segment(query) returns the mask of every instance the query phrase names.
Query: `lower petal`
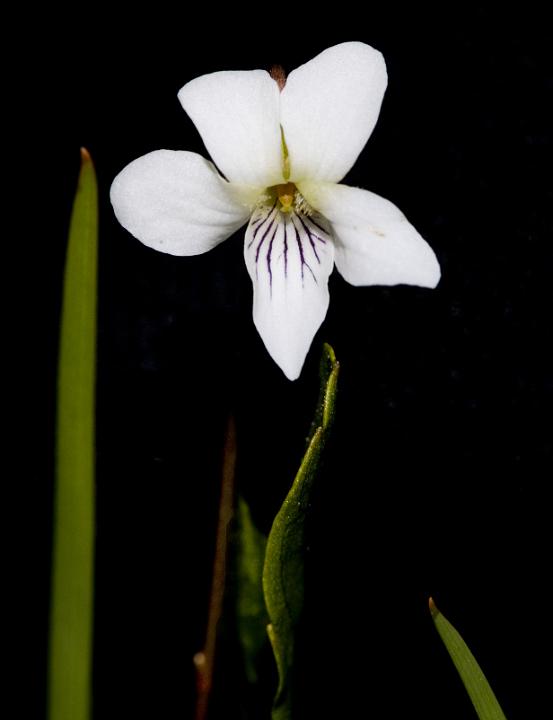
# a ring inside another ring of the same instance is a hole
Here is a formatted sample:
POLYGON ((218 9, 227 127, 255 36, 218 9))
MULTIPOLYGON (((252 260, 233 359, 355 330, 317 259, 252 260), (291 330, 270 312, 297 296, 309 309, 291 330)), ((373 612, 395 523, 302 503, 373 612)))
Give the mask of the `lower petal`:
POLYGON ((305 213, 294 210, 287 212, 280 211, 276 200, 274 206, 260 207, 253 215, 246 233, 245 244, 245 260, 254 288, 253 316, 255 325, 269 353, 290 380, 297 379, 314 336, 325 317, 329 305, 328 278, 333 268, 334 250, 327 221, 317 214, 305 213))
POLYGON ((218 174, 213 164, 197 154, 183 151, 158 150, 134 160, 122 170, 112 183, 110 196, 116 217, 127 230, 144 244, 157 250, 174 255, 194 255, 204 253, 226 239, 245 223, 251 211, 246 198, 218 174))
POLYGON ((323 214, 331 222, 335 243, 335 261, 337 268, 344 279, 353 285, 388 285, 405 284, 433 288, 438 284, 440 277, 440 267, 432 249, 396 206, 388 200, 368 191, 343 185, 325 183, 321 184, 301 184, 300 190, 309 203, 323 214))

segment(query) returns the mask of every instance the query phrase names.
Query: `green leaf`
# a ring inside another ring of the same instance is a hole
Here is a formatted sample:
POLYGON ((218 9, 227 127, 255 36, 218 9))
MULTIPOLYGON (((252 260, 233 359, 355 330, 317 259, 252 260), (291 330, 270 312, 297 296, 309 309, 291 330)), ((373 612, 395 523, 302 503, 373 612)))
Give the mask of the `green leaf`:
POLYGON ((319 370, 320 384, 319 395, 314 418, 312 422, 310 431, 307 440, 308 447, 317 429, 321 426, 327 433, 330 429, 334 420, 339 364, 336 359, 333 348, 328 344, 324 344, 319 370))
POLYGON ((262 588, 262 575, 267 539, 254 525, 248 505, 243 498, 239 496, 237 517, 238 531, 237 558, 237 598, 236 605, 238 632, 242 648, 247 679, 252 684, 257 683, 257 663, 260 652, 267 642, 266 630, 268 619, 262 588))
POLYGON ((279 674, 279 683, 273 706, 273 720, 287 720, 292 717, 293 690, 291 673, 295 655, 295 635, 303 607, 304 590, 305 522, 309 506, 311 490, 319 468, 323 450, 334 416, 339 365, 332 348, 325 344, 320 367, 320 395, 308 441, 307 449, 291 489, 274 521, 268 540, 263 575, 263 585, 266 605, 270 620, 268 631, 279 674))
POLYGON ((72 213, 65 270, 59 357, 56 454, 56 484, 55 488, 48 690, 49 720, 88 720, 91 712, 91 689, 94 543, 94 471, 95 461, 94 438, 96 339, 98 216, 97 186, 93 164, 87 151, 82 148, 80 175, 72 213))
POLYGON ((430 611, 436 628, 460 676, 480 720, 507 720, 490 686, 472 653, 458 632, 440 612, 430 597, 429 603, 430 611))

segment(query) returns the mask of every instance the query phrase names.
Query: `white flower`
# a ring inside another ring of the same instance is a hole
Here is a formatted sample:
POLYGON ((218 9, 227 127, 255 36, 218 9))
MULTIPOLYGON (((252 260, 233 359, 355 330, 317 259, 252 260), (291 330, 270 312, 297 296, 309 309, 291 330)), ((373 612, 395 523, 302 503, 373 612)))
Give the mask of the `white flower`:
POLYGON ((253 320, 270 354, 289 379, 298 378, 313 337, 328 311, 328 278, 335 264, 345 280, 354 285, 383 285, 408 284, 435 288, 440 278, 440 268, 432 250, 394 204, 367 191, 338 184, 354 163, 376 124, 387 81, 383 55, 364 43, 349 42, 330 48, 292 72, 284 83, 263 70, 217 72, 194 79, 179 91, 179 100, 195 124, 216 166, 193 152, 158 150, 131 162, 112 182, 111 199, 118 221, 145 245, 176 256, 202 254, 226 239, 250 219, 245 237, 244 256, 254 289, 253 320))

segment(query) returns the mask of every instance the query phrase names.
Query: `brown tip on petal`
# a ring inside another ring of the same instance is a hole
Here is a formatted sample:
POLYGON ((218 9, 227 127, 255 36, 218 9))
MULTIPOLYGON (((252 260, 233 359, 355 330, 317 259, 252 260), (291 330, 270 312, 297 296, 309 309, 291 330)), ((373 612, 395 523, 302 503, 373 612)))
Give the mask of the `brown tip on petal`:
POLYGON ((428 603, 430 612, 432 616, 432 617, 436 617, 439 613, 437 606, 436 606, 432 597, 429 597, 428 603))
POLYGON ((276 82, 281 92, 284 88, 286 83, 286 73, 281 65, 273 65, 269 71, 269 73, 272 78, 276 82))
POLYGON ((87 162, 91 162, 91 158, 90 154, 86 148, 81 146, 80 150, 81 156, 81 162, 83 163, 87 162))

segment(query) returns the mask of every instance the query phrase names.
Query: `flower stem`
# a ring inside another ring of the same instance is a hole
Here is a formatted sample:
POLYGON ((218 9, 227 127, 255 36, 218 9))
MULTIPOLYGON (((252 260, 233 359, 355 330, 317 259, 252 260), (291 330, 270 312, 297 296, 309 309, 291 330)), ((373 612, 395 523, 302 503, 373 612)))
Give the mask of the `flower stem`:
POLYGON ((223 458, 220 499, 211 589, 206 634, 203 649, 194 656, 194 662, 196 669, 196 676, 197 694, 195 720, 206 720, 213 679, 217 638, 217 631, 219 620, 222 614, 225 588, 226 560, 228 540, 227 529, 233 515, 236 455, 236 431, 234 417, 230 415, 227 424, 223 458))

